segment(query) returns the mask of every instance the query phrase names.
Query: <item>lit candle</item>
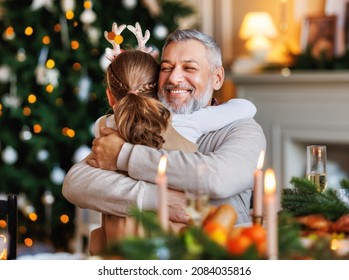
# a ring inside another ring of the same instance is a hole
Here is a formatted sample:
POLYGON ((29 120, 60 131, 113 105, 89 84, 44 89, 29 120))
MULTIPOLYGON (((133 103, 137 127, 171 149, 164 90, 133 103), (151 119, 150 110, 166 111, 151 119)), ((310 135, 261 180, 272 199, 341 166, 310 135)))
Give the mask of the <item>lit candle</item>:
POLYGON ((167 177, 165 174, 167 160, 166 156, 163 155, 160 160, 158 168, 158 173, 156 179, 156 183, 158 187, 159 191, 158 212, 159 223, 163 230, 167 231, 169 227, 169 220, 168 199, 167 181, 167 177))
POLYGON ((0 234, 0 260, 6 260, 7 258, 7 240, 6 235, 2 234, 0 234))
POLYGON ((254 173, 254 180, 253 201, 253 215, 252 213, 253 223, 255 223, 262 224, 263 208, 263 173, 262 169, 264 160, 265 152, 266 151, 262 150, 259 157, 257 166, 257 170, 254 173))
POLYGON ((276 182, 274 172, 272 169, 267 169, 265 173, 264 190, 265 195, 264 198, 266 213, 267 235, 267 253, 269 259, 278 259, 278 236, 277 229, 278 231, 277 224, 277 209, 276 186, 276 182))

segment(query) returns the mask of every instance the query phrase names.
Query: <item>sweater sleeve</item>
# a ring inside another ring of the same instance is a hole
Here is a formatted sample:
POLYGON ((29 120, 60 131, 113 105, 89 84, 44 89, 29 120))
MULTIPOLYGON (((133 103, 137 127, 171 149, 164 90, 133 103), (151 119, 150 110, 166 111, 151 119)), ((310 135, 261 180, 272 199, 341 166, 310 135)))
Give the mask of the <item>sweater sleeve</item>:
MULTIPOLYGON (((221 199, 230 197, 253 187, 253 173, 257 165, 259 155, 261 151, 266 149, 266 143, 264 134, 262 128, 252 119, 244 119, 235 122, 217 131, 209 133, 199 139, 199 152, 193 153, 189 153, 178 151, 155 150, 145 146, 126 143, 123 146, 117 162, 118 169, 127 171, 130 176, 135 179, 153 182, 157 172, 157 165, 162 154, 167 155, 167 167, 166 171, 169 184, 178 190, 194 190, 199 184, 209 192, 211 198, 221 199), (197 174, 198 166, 205 166, 207 172, 204 176, 204 180, 197 174)), ((146 194, 144 198, 146 200, 151 198, 146 194)))
POLYGON ((194 122, 202 133, 203 134, 220 129, 225 126, 237 120, 247 118, 253 118, 257 111, 256 107, 253 103, 246 99, 235 98, 228 101, 217 106, 209 106, 194 112, 189 115, 191 120, 194 122))
POLYGON ((131 206, 136 206, 142 210, 155 210, 157 206, 157 190, 156 185, 148 182, 135 180, 118 172, 104 170, 92 167, 83 160, 73 165, 66 175, 63 183, 62 192, 63 196, 70 202, 78 207, 91 209, 99 212, 113 215, 126 216, 131 206), (144 197, 145 193, 150 196, 144 201, 144 197))

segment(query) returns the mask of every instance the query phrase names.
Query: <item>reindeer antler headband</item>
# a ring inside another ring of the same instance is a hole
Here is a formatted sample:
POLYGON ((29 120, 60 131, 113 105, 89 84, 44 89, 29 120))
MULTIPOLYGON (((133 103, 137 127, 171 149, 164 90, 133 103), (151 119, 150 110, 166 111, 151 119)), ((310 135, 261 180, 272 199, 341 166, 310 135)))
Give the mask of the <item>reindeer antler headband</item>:
MULTIPOLYGON (((104 31, 104 35, 107 41, 111 43, 114 49, 106 48, 106 57, 111 61, 122 52, 120 45, 123 41, 123 37, 121 35, 122 32, 127 26, 124 24, 118 27, 115 21, 112 25, 112 31, 110 32, 104 31)), ((158 55, 158 52, 151 47, 146 47, 146 43, 150 37, 150 33, 147 29, 143 37, 142 30, 140 25, 137 21, 135 25, 136 26, 128 25, 127 28, 136 36, 138 44, 137 50, 143 51, 152 55, 155 57, 158 55)))

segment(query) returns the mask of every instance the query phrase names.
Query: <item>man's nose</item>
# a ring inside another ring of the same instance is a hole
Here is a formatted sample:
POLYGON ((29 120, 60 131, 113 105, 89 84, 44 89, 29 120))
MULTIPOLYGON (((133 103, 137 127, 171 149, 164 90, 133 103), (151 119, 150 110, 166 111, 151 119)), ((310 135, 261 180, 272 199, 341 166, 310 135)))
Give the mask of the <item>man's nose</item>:
POLYGON ((168 78, 169 82, 173 84, 177 84, 183 81, 184 79, 183 71, 178 67, 174 67, 176 68, 173 68, 168 78))

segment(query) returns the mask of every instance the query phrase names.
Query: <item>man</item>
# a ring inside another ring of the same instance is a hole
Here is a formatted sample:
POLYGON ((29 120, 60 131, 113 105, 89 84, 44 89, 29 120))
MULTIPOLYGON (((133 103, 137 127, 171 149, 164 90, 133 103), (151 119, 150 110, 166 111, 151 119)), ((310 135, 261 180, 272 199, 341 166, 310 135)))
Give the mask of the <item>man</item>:
MULTIPOLYGON (((178 151, 159 150, 140 145, 134 145, 124 142, 112 128, 104 128, 103 133, 108 136, 98 138, 93 141, 92 156, 87 159, 73 166, 66 176, 63 186, 63 194, 69 201, 82 208, 87 208, 113 215, 122 215, 126 216, 131 205, 135 205, 142 210, 157 210, 157 187, 154 183, 161 154, 167 155, 167 165, 166 172, 170 189, 169 198, 170 220, 177 222, 188 222, 188 217, 184 212, 185 200, 183 191, 201 188, 208 190, 211 200, 216 204, 231 203, 238 213, 238 224, 250 222, 249 212, 251 195, 253 184, 253 173, 257 165, 259 154, 266 146, 265 137, 261 128, 253 119, 244 119, 235 122, 219 130, 201 136, 197 141, 200 153, 189 153, 178 151), (198 175, 197 168, 203 165, 208 168, 203 181, 198 175), (115 172, 115 170, 126 171, 128 176, 115 172)), ((215 41, 211 37, 194 30, 181 30, 169 35, 163 48, 159 81, 159 98, 171 112, 179 114, 188 114, 210 104, 214 90, 220 89, 224 80, 224 70, 222 66, 221 52, 215 41)))

